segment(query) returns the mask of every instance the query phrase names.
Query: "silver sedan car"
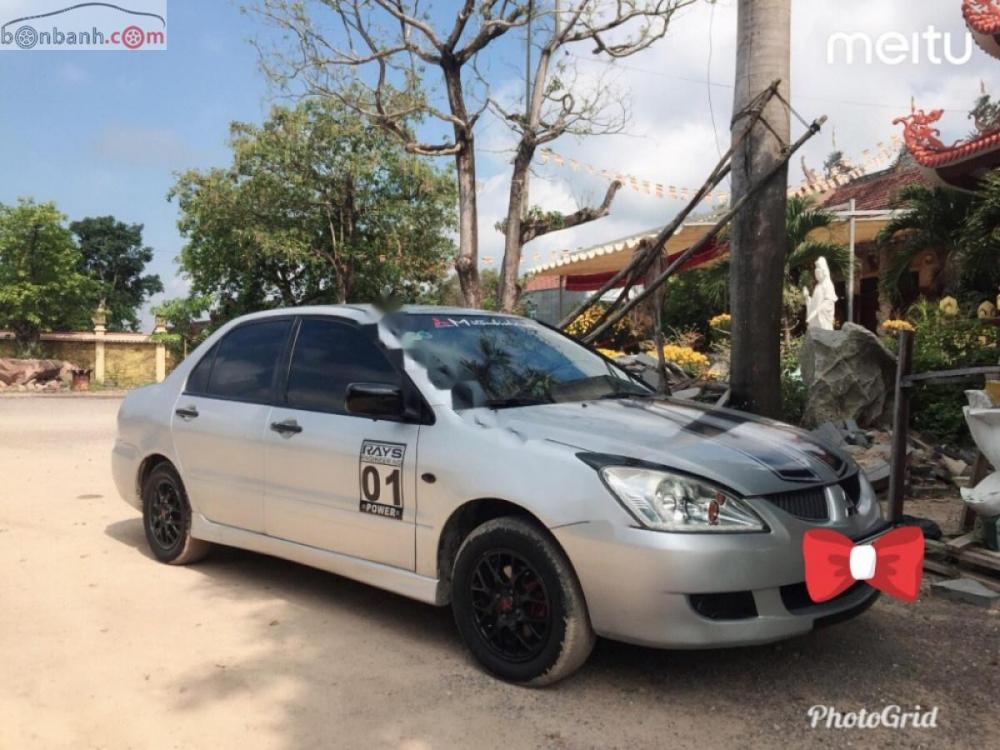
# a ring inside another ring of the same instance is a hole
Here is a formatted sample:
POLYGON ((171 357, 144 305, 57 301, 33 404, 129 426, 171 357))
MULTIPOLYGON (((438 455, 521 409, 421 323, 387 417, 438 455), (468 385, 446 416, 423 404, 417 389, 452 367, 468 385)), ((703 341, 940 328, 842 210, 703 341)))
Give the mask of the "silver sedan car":
POLYGON ((852 461, 793 427, 728 410, 660 397, 617 365, 552 329, 525 318, 460 309, 409 307, 386 314, 363 304, 268 311, 234 320, 217 331, 159 384, 131 391, 122 404, 111 464, 122 497, 142 511, 147 542, 159 561, 175 564, 193 563, 217 543, 274 555, 355 579, 432 605, 451 606, 462 640, 485 668, 506 680, 538 686, 572 674, 587 659, 597 635, 655 648, 706 648, 758 644, 791 637, 862 612, 878 594, 862 582, 827 603, 813 604, 805 590, 802 535, 812 527, 832 528, 861 541, 885 528, 872 487, 852 461))

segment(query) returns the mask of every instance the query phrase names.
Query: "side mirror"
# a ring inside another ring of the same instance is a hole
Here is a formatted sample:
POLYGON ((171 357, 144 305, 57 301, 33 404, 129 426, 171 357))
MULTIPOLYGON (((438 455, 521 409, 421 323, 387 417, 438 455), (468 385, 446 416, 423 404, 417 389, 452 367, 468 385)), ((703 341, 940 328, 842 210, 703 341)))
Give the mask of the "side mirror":
POLYGON ((398 386, 388 384, 368 383, 353 383, 348 385, 346 392, 345 401, 346 410, 350 413, 375 418, 397 418, 403 416, 404 410, 402 391, 398 386))

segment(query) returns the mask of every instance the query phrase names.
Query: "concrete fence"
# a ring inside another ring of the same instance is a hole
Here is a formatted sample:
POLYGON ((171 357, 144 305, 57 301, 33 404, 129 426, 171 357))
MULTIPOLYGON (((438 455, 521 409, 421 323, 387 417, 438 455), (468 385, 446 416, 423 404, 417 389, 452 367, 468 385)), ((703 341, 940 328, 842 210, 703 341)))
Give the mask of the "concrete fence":
MULTIPOLYGON (((79 368, 90 370, 93 383, 129 387, 162 381, 175 364, 173 357, 157 334, 167 333, 163 323, 159 318, 152 334, 138 333, 108 332, 106 328, 106 315, 99 309, 94 317, 94 329, 87 332, 61 332, 43 333, 40 338, 40 356, 68 361, 79 368)), ((0 330, 0 357, 12 357, 15 353, 14 333, 0 330)))

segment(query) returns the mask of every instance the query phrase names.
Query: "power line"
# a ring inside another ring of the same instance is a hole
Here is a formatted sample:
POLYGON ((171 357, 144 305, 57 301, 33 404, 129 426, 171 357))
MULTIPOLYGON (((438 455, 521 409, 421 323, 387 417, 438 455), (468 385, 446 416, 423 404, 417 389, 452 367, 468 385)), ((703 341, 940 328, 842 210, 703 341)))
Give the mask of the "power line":
MULTIPOLYGON (((580 60, 613 66, 625 70, 703 86, 723 88, 733 90, 734 84, 671 74, 624 64, 616 60, 607 60, 595 57, 585 57, 570 51, 570 55, 580 60)), ((803 94, 799 94, 793 97, 797 100, 807 100, 852 106, 885 109, 900 113, 910 112, 910 103, 900 104, 881 103, 847 99, 839 99, 803 94)), ((949 112, 966 114, 969 108, 954 106, 952 107, 943 107, 944 111, 949 112)))

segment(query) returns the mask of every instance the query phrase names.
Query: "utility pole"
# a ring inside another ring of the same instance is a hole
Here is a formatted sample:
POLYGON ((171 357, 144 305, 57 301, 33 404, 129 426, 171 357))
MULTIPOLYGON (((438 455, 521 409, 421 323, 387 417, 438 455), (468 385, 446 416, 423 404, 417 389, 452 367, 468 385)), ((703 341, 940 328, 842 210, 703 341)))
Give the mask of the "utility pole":
MULTIPOLYGON (((780 358, 782 296, 787 245, 786 213, 787 162, 733 220, 731 239, 730 292, 732 320, 731 390, 733 407, 776 418, 781 411, 780 358)), ((780 81, 779 96, 771 99, 749 136, 738 147, 733 158, 732 179, 734 205, 753 184, 779 165, 791 138, 789 103, 791 0, 739 0, 736 72, 732 130, 734 140, 745 128, 749 103, 776 80, 780 81)))
POLYGON ((849 210, 850 214, 849 225, 849 262, 847 286, 847 321, 854 323, 854 301, 856 249, 856 199, 852 198, 849 203, 849 210))
MULTIPOLYGON (((524 96, 525 112, 525 122, 527 123, 530 117, 532 90, 532 39, 533 11, 534 0, 528 0, 528 18, 526 26, 525 59, 525 71, 524 76, 525 92, 524 96)), ((522 217, 527 217, 530 208, 529 193, 530 167, 525 173, 522 200, 522 217)), ((556 0, 556 22, 558 25, 559 0, 556 0)))

